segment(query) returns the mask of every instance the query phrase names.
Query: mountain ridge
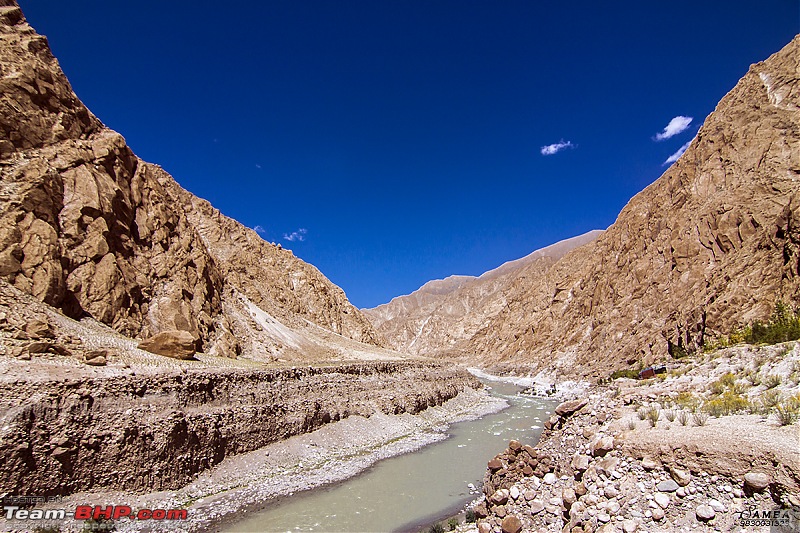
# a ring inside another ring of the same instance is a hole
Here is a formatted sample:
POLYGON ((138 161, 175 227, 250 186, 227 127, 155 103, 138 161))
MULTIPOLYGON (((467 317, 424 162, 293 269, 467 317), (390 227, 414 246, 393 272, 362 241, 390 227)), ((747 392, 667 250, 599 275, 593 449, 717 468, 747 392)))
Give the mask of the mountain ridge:
POLYGON ((319 270, 294 257, 291 252, 263 241, 256 233, 219 212, 208 203, 185 190, 163 168, 137 158, 121 135, 104 126, 80 101, 49 48, 47 40, 28 25, 18 5, 12 0, 0 0, 0 179, 0 279, 75 318, 91 317, 131 337, 147 337, 166 330, 187 330, 197 338, 199 350, 234 357, 242 353, 268 358, 280 356, 287 347, 257 324, 239 296, 245 296, 277 320, 292 328, 305 328, 305 321, 350 339, 379 347, 385 344, 369 322, 319 270))
POLYGON ((661 177, 630 200, 607 231, 590 245, 570 252, 541 278, 509 286, 508 304, 491 322, 450 355, 466 357, 477 354, 484 363, 510 368, 519 365, 552 373, 600 377, 612 369, 640 363, 647 364, 701 349, 707 339, 723 335, 753 320, 767 318, 778 300, 796 304, 800 296, 800 133, 800 34, 784 48, 751 68, 709 115, 684 154, 661 177))
POLYGON ((545 270, 567 252, 596 238, 603 231, 593 230, 581 235, 563 240, 535 251, 521 258, 509 261, 478 276, 450 276, 442 280, 431 280, 409 295, 393 298, 389 303, 370 309, 363 310, 391 346, 400 351, 407 351, 415 355, 433 355, 438 352, 451 349, 474 333, 505 305, 504 286, 509 280, 531 268, 545 270))

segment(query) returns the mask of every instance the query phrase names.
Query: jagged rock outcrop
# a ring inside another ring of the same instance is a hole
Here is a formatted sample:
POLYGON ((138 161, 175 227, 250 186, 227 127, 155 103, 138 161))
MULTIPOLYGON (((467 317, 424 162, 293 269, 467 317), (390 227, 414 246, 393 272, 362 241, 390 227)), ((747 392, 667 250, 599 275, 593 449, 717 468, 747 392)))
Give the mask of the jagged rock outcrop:
POLYGON ((90 316, 129 336, 149 337, 165 330, 185 330, 200 339, 199 350, 233 357, 243 349, 241 339, 249 337, 249 311, 238 303, 242 294, 277 320, 294 325, 312 324, 357 341, 378 345, 383 342, 364 316, 348 302, 343 292, 314 268, 285 251, 261 240, 254 231, 245 228, 181 188, 162 168, 139 160, 127 146, 123 137, 107 128, 81 104, 50 51, 47 40, 28 25, 15 1, 0 0, 0 278, 74 318, 90 316), (238 326, 232 323, 231 313, 239 313, 238 326))
POLYGON ((536 251, 524 257, 504 264, 479 276, 451 276, 443 280, 431 280, 413 293, 392 299, 389 303, 370 309, 363 310, 381 334, 394 349, 412 354, 429 355, 445 350, 452 350, 460 343, 471 338, 507 305, 506 293, 507 287, 521 279, 534 279, 541 276, 559 259, 571 250, 597 238, 601 231, 592 231, 582 235, 564 240, 536 251))
POLYGON ((458 349, 462 353, 484 354, 485 362, 547 366, 561 373, 605 376, 614 368, 642 360, 647 363, 667 357, 668 352, 699 349, 707 337, 725 333, 754 319, 768 317, 777 299, 796 304, 800 295, 800 93, 800 35, 779 52, 752 67, 703 124, 687 151, 664 175, 630 201, 614 224, 594 242, 569 253, 540 277, 516 280, 506 291, 507 305, 477 334, 458 349))

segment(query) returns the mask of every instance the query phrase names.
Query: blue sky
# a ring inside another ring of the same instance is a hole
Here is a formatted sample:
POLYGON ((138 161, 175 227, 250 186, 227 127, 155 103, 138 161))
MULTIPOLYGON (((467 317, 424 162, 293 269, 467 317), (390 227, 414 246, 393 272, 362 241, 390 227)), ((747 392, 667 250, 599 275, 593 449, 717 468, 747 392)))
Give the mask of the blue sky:
POLYGON ((749 67, 783 47, 800 29, 800 4, 797 0, 628 2, 440 1, 182 1, 19 0, 30 23, 47 38, 78 95, 100 119, 123 135, 140 158, 162 165, 185 188, 319 268, 359 307, 370 307, 414 290, 427 280, 454 274, 477 274, 559 240, 611 224, 627 201, 666 170, 665 162, 692 138, 704 119, 749 67))

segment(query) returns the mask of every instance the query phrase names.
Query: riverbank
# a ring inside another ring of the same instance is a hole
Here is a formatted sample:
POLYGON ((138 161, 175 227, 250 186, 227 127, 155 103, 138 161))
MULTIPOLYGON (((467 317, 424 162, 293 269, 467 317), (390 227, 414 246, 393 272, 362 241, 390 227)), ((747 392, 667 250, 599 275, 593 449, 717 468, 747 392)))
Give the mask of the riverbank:
POLYGON ((796 531, 800 524, 800 438, 797 419, 781 419, 778 407, 789 408, 800 391, 800 347, 794 343, 765 347, 739 346, 674 362, 667 376, 646 380, 619 379, 591 388, 582 398, 560 404, 537 444, 511 442, 508 448, 489 461, 484 483, 484 500, 475 507, 478 532, 569 531, 574 533, 654 531, 727 531, 739 528, 758 531, 796 531), (778 520, 772 529, 740 522, 752 516, 755 511, 778 520))
MULTIPOLYGON (((253 451, 230 457, 184 486, 175 490, 137 494, 127 491, 87 491, 73 494, 48 507, 73 509, 78 505, 128 505, 135 509, 188 509, 188 520, 154 523, 120 520, 114 524, 117 531, 135 531, 166 530, 191 532, 204 531, 235 530, 235 524, 246 512, 256 510, 279 498, 291 496, 301 491, 337 482, 356 475, 382 459, 413 451, 444 438, 444 431, 450 424, 478 417, 503 409, 506 403, 490 396, 485 390, 468 387, 449 400, 415 413, 388 414, 379 411, 366 416, 354 414, 342 420, 327 424, 314 431, 273 443, 253 451)), ((64 532, 81 530, 84 524, 76 521, 54 523, 64 532)), ((6 521, 5 527, 22 531, 30 529, 29 524, 6 521)))

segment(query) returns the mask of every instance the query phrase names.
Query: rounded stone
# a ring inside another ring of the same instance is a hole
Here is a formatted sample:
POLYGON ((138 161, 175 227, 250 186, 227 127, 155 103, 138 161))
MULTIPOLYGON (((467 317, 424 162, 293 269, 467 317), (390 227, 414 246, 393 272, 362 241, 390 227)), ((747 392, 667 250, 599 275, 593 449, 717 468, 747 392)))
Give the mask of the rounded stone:
POLYGON ((713 508, 715 512, 724 512, 726 509, 725 505, 721 502, 720 501, 715 499, 710 499, 708 505, 713 508))
POLYGON ((634 533, 638 528, 638 524, 635 520, 627 519, 629 520, 624 520, 622 525, 624 533, 634 533))
POLYGON ((716 513, 712 507, 708 505, 701 505, 696 508, 695 514, 698 520, 704 521, 708 521, 713 519, 716 515, 716 513))
POLYGON ((766 489, 770 483, 770 477, 766 473, 758 472, 748 472, 744 477, 745 487, 756 492, 760 492, 766 489))

